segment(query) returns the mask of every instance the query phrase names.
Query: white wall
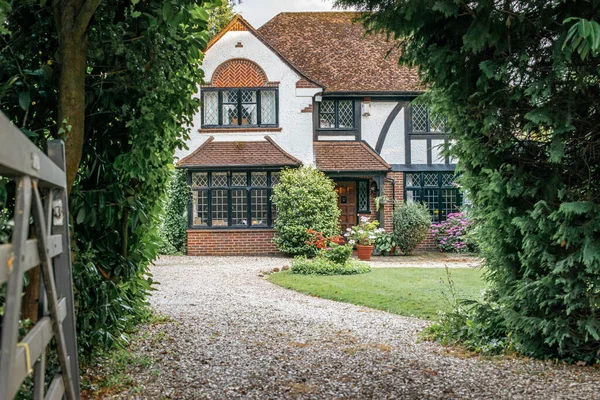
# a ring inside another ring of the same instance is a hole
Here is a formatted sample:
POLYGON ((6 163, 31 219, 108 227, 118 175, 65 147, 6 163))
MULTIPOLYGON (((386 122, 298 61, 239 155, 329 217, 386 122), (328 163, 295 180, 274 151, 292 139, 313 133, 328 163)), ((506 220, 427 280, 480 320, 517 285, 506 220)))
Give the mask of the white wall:
POLYGON ((254 141, 263 140, 264 136, 269 135, 286 151, 306 164, 312 164, 314 160, 312 141, 312 113, 304 113, 300 111, 312 103, 312 96, 322 89, 304 89, 296 94, 296 83, 301 77, 249 31, 229 31, 206 52, 202 67, 205 74, 205 81, 210 81, 215 70, 219 65, 228 60, 238 58, 243 58, 253 61, 262 67, 266 74, 269 81, 279 82, 279 127, 283 129, 279 132, 260 131, 256 132, 232 132, 225 129, 219 132, 203 133, 198 132, 201 126, 201 116, 199 112, 194 118, 194 125, 190 134, 190 140, 186 143, 189 149, 177 152, 176 157, 182 158, 192 152, 210 136, 214 136, 216 141, 254 141), (238 42, 242 43, 243 47, 235 47, 238 42))

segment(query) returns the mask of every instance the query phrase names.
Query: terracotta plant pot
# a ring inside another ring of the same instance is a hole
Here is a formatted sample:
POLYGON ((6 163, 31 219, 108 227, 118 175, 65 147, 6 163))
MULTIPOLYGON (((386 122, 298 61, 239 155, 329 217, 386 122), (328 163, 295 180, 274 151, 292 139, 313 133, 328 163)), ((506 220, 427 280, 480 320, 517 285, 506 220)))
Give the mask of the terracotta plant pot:
POLYGON ((357 253, 358 257, 359 260, 368 261, 372 258, 371 257, 373 250, 374 246, 372 245, 364 245, 356 244, 357 253))

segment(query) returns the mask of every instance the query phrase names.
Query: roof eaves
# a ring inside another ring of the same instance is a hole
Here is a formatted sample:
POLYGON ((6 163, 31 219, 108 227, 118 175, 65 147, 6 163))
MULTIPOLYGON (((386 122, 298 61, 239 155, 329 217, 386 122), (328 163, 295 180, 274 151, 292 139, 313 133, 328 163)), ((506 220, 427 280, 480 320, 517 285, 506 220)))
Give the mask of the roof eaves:
POLYGON ((382 165, 386 166, 388 170, 391 170, 391 165, 384 160, 365 140, 361 140, 361 142, 360 142, 364 148, 374 156, 382 165))
POLYGON ((294 157, 281 148, 270 136, 265 136, 265 139, 270 143, 286 157, 296 164, 297 165, 301 165, 302 163, 300 160, 294 157))
POLYGON ((210 136, 205 142, 200 145, 197 149, 187 156, 178 161, 177 164, 179 166, 183 166, 185 162, 186 162, 192 158, 192 157, 198 153, 211 142, 214 141, 215 137, 214 136, 210 136))

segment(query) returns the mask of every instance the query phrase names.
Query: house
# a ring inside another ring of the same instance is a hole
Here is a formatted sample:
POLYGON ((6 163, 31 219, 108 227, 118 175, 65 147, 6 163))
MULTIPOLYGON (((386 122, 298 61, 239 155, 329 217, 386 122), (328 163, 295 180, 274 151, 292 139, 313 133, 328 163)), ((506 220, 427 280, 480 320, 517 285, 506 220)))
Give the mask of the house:
POLYGON ((425 106, 410 104, 423 90, 415 70, 397 64, 397 55, 386 56, 392 45, 379 36, 365 36, 355 12, 302 12, 279 14, 257 30, 238 15, 209 43, 204 60, 205 83, 199 91, 203 103, 202 110, 195 118, 188 151, 179 153, 178 167, 187 169, 192 193, 189 208, 188 251, 189 255, 272 254, 277 252, 272 240, 276 211, 270 200, 272 187, 277 183, 281 168, 312 164, 336 181, 342 228, 355 225, 360 215, 378 218, 384 228, 391 229, 393 200, 419 200, 428 204, 435 222, 441 220, 461 204, 461 195, 453 183, 455 163, 442 155, 442 148, 449 140, 442 119, 431 116, 425 106), (377 211, 376 205, 384 196, 388 199, 377 211))

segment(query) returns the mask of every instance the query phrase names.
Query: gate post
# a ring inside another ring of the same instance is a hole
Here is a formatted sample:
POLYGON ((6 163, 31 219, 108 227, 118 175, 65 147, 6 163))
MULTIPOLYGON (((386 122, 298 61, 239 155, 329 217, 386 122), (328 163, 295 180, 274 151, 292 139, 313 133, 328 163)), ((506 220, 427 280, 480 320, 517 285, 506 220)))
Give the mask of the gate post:
MULTIPOLYGON (((58 298, 65 297, 67 304, 67 310, 74 310, 74 300, 72 272, 68 204, 67 188, 60 189, 55 197, 51 206, 52 212, 52 234, 60 234, 62 237, 62 244, 63 252, 54 259, 54 267, 57 296, 58 298)), ((79 364, 78 360, 75 317, 74 312, 68 312, 63 324, 64 337, 70 364, 72 384, 74 391, 74 395, 76 399, 80 398, 79 364)), ((48 156, 61 170, 66 171, 65 150, 64 142, 61 140, 50 140, 48 143, 48 156)))

